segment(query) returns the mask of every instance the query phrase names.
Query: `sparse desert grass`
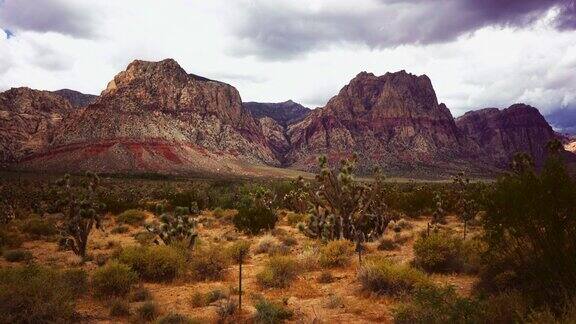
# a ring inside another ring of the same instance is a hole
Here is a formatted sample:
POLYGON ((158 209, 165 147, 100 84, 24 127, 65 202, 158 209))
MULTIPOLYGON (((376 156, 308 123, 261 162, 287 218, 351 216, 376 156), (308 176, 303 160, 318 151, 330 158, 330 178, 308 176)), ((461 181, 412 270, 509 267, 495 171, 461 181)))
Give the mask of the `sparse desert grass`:
POLYGON ((285 320, 290 319, 294 315, 293 311, 284 306, 282 303, 270 301, 264 298, 259 298, 254 306, 256 309, 257 313, 255 318, 257 323, 270 324, 280 323, 285 320))
POLYGON ((190 318, 190 317, 181 314, 175 313, 170 313, 159 318, 153 323, 158 324, 200 324, 201 322, 190 318))
POLYGON ((266 234, 259 239, 254 247, 254 254, 269 253, 269 251, 280 244, 278 239, 270 234, 266 234))
POLYGON ((112 229, 111 232, 113 234, 121 234, 126 233, 130 230, 129 229, 127 226, 121 225, 112 229))
POLYGON ((151 301, 146 301, 148 302, 145 302, 136 309, 136 313, 138 321, 152 321, 157 318, 159 314, 159 310, 157 305, 155 302, 151 301))
POLYGON ((140 302, 150 300, 152 299, 152 296, 150 292, 147 288, 141 286, 139 287, 134 288, 130 294, 130 296, 129 300, 132 302, 140 302))
POLYGON ((430 281, 426 274, 417 269, 413 268, 408 265, 396 264, 384 257, 373 257, 367 259, 358 274, 358 278, 364 290, 373 292, 379 294, 389 294, 394 295, 412 291, 416 286, 430 284, 430 281))
POLYGON ((331 273, 327 271, 322 271, 324 272, 321 272, 317 279, 318 283, 325 284, 334 282, 334 278, 332 274, 331 273))
POLYGON ((8 247, 9 248, 17 248, 21 246, 23 242, 23 238, 16 232, 8 228, 0 228, 0 248, 8 247))
POLYGON ((319 265, 319 250, 316 246, 308 245, 297 255, 297 260, 302 271, 312 271, 318 269, 319 265))
POLYGON ((94 271, 92 278, 92 285, 95 296, 101 298, 105 298, 111 296, 124 296, 128 294, 132 287, 138 281, 138 274, 127 265, 116 262, 111 262, 94 271))
POLYGON ((353 244, 349 241, 345 240, 337 240, 328 242, 329 243, 324 246, 320 248, 319 264, 323 267, 339 267, 346 266, 350 262, 350 258, 354 252, 354 248, 353 244))
POLYGON ((298 223, 306 221, 308 216, 306 214, 302 214, 293 212, 288 212, 286 216, 287 222, 290 226, 295 227, 298 223))
POLYGON ((42 237, 46 237, 54 235, 58 233, 58 231, 54 223, 46 219, 44 219, 37 215, 35 215, 24 221, 24 223, 20 226, 20 230, 34 238, 42 237))
POLYGON ((270 257, 265 267, 261 272, 257 274, 257 282, 264 287, 277 288, 287 287, 296 277, 299 271, 298 264, 295 258, 291 256, 282 256, 279 255, 270 257))
POLYGON ((75 296, 79 296, 84 294, 88 292, 89 285, 88 274, 84 269, 80 268, 73 268, 62 271, 61 275, 62 279, 69 287, 72 292, 75 296))
POLYGON ((132 269, 136 271, 143 280, 155 282, 165 282, 174 280, 183 270, 185 266, 185 257, 181 251, 171 246, 159 245, 161 246, 145 246, 136 247, 134 246, 123 249, 117 259, 122 263, 129 265, 132 269))
POLYGON ((220 246, 215 244, 207 246, 202 246, 193 251, 189 261, 188 266, 191 271, 194 278, 198 280, 218 280, 223 278, 226 269, 230 263, 229 258, 220 246))
POLYGON ((125 300, 121 298, 116 298, 111 301, 110 306, 110 316, 115 317, 122 317, 129 316, 130 314, 130 307, 129 303, 125 300))
POLYGON ((245 261, 250 258, 250 253, 249 255, 251 245, 250 241, 244 240, 238 240, 228 245, 226 249, 226 253, 230 258, 233 262, 238 263, 240 258, 241 255, 244 261, 245 261))
POLYGON ((28 323, 71 322, 74 314, 75 300, 75 292, 71 284, 67 282, 61 272, 51 269, 38 266, 28 266, 24 267, 13 267, 0 269, 0 323, 28 323))
POLYGON ((130 209, 125 211, 118 215, 116 219, 120 223, 132 225, 139 225, 143 224, 143 223, 146 218, 146 214, 144 211, 136 209, 130 209))
POLYGON ((156 235, 150 232, 146 231, 142 231, 137 233, 133 235, 134 238, 139 244, 144 245, 149 245, 153 244, 155 239, 156 239, 156 235))

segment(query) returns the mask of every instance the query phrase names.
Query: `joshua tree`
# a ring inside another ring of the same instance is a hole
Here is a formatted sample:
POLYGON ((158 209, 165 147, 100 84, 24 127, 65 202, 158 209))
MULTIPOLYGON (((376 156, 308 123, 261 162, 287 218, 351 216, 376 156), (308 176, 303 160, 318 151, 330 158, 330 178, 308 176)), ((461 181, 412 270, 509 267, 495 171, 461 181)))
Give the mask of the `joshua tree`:
POLYGON ((85 178, 74 182, 68 174, 57 181, 59 199, 56 202, 57 208, 64 214, 65 218, 64 222, 61 228, 61 234, 63 237, 62 244, 72 249, 73 252, 79 256, 85 257, 89 234, 94 227, 101 228, 101 211, 106 207, 99 202, 97 190, 100 183, 99 177, 93 173, 87 173, 85 178))
POLYGON ((464 177, 464 173, 460 172, 453 180, 453 184, 455 188, 458 197, 456 207, 459 216, 463 223, 464 230, 463 235, 464 239, 466 238, 467 230, 467 226, 468 222, 474 218, 477 212, 477 205, 475 200, 470 196, 469 187, 470 179, 464 177))
POLYGON ((382 175, 376 171, 376 181, 370 186, 355 180, 353 173, 357 158, 353 157, 342 161, 338 173, 330 168, 325 157, 319 159, 321 171, 316 177, 319 185, 316 189, 301 181, 301 188, 306 188, 311 205, 309 212, 310 216, 307 225, 304 229, 306 235, 327 240, 341 239, 356 240, 356 233, 362 233, 362 237, 371 240, 376 238, 383 234, 389 222, 393 216, 388 212, 382 175))
POLYGON ((432 215, 432 219, 431 223, 433 224, 442 223, 444 222, 444 218, 446 213, 443 207, 443 200, 441 194, 437 191, 434 198, 435 206, 436 206, 434 211, 432 215))
POLYGON ((186 207, 176 207, 173 213, 166 213, 161 205, 157 206, 157 212, 161 213, 160 219, 161 223, 160 225, 155 225, 151 224, 146 226, 146 229, 157 236, 154 242, 159 245, 158 237, 164 244, 169 245, 177 243, 179 244, 183 244, 188 248, 192 248, 198 235, 195 228, 197 223, 196 218, 199 212, 197 205, 195 203, 191 204, 192 208, 186 207))

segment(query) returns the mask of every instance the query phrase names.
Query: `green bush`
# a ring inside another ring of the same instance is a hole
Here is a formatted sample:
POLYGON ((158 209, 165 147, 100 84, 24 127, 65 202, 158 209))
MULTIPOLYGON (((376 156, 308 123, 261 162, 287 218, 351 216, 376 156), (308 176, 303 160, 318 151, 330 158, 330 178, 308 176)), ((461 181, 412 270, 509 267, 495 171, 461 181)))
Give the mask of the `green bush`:
POLYGON ((78 268, 73 268, 75 269, 70 269, 63 271, 61 275, 63 281, 70 289, 75 296, 79 296, 85 294, 88 290, 88 273, 84 269, 78 268))
POLYGON ((37 216, 31 218, 27 220, 22 224, 20 228, 22 232, 32 235, 34 237, 45 237, 54 235, 58 233, 56 226, 51 222, 45 219, 41 218, 37 216))
POLYGON ((132 225, 141 225, 144 221, 146 217, 146 213, 144 211, 135 209, 130 209, 123 212, 117 216, 117 222, 132 225))
POLYGON ((231 244, 227 247, 226 252, 227 254, 234 263, 238 263, 240 255, 242 255, 244 261, 245 261, 249 258, 250 242, 248 241, 243 240, 239 240, 231 244))
POLYGON ((7 247, 12 248, 16 248, 20 247, 23 242, 23 238, 14 231, 10 230, 6 228, 0 228, 0 248, 7 247))
POLYGON ((305 214, 298 213, 292 212, 288 212, 286 218, 287 216, 287 222, 290 226, 294 227, 299 223, 308 221, 307 220, 308 216, 305 214))
POLYGON ((149 301, 148 301, 144 303, 141 306, 136 309, 136 313, 138 317, 141 321, 152 321, 158 317, 159 310, 155 302, 149 301))
POLYGON ((431 272, 440 272, 459 271, 463 269, 462 248, 462 240, 453 236, 446 232, 436 232, 429 235, 425 235, 418 238, 414 244, 413 250, 414 248, 415 258, 414 263, 425 270, 431 272))
POLYGON ((218 245, 212 245, 205 247, 200 247, 193 252, 189 262, 189 267, 191 270, 194 277, 198 280, 217 280, 222 278, 226 269, 229 264, 229 259, 223 250, 218 245))
POLYGON ((32 253, 29 251, 20 249, 17 249, 13 250, 7 250, 3 252, 3 256, 6 261, 13 262, 18 262, 31 260, 33 257, 32 253))
POLYGON ((92 279, 92 286, 95 295, 100 298, 112 296, 125 296, 137 281, 138 277, 137 273, 127 265, 116 262, 108 262, 106 265, 95 270, 92 279))
POLYGON ((243 207, 239 208, 238 212, 233 218, 233 222, 236 228, 240 231, 255 235, 265 230, 271 230, 275 227, 277 220, 277 215, 273 210, 265 206, 252 206, 248 207, 243 207))
POLYGON ((364 290, 370 291, 380 294, 390 294, 394 295, 412 291, 417 286, 431 283, 426 274, 407 265, 395 264, 383 257, 375 257, 367 259, 359 271, 358 278, 364 290))
POLYGON ((261 297, 254 306, 257 312, 256 317, 256 323, 274 324, 283 322, 285 320, 292 318, 293 312, 282 305, 281 303, 269 301, 261 297))
POLYGON ((460 297, 456 293, 452 287, 436 287, 428 285, 426 286, 420 286, 414 289, 411 303, 400 305, 394 312, 395 323, 423 323, 439 324, 448 323, 492 323, 486 322, 482 319, 483 310, 481 304, 477 301, 460 297))
POLYGON ((142 231, 144 232, 139 232, 133 235, 134 238, 139 244, 144 245, 149 245, 153 244, 155 239, 156 239, 156 235, 153 233, 146 231, 142 231))
POLYGON ((398 246, 393 238, 384 237, 379 240, 377 248, 382 251, 389 251, 394 250, 398 248, 398 246))
POLYGON ((350 258, 354 252, 354 248, 353 244, 349 241, 345 240, 334 240, 336 241, 331 241, 321 248, 320 251, 319 262, 322 267, 340 267, 349 264, 350 258))
POLYGON ((175 279, 183 270, 185 263, 185 258, 182 252, 171 246, 159 245, 161 246, 150 246, 128 247, 122 250, 118 258, 120 262, 128 265, 139 274, 142 279, 146 281, 157 282, 166 282, 175 279))
POLYGON ((61 323, 73 321, 75 302, 75 293, 64 279, 61 273, 52 269, 36 266, 28 266, 24 267, 0 268, 0 323, 61 323))
POLYGON ((112 301, 110 305, 110 316, 115 317, 120 317, 129 316, 130 314, 130 306, 125 300, 118 298, 117 298, 113 300, 112 301))
POLYGON ((257 274, 257 280, 263 287, 274 287, 278 288, 287 287, 296 277, 299 271, 298 263, 292 256, 282 256, 278 255, 270 258, 264 269, 261 272, 257 274))

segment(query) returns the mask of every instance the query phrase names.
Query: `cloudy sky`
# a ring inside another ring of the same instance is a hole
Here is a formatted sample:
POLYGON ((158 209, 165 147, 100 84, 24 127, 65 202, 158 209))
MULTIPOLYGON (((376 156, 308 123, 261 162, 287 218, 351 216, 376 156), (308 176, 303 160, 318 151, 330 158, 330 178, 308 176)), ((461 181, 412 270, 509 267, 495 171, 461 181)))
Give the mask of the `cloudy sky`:
POLYGON ((557 128, 576 130, 576 0, 209 0, 0 0, 0 90, 21 86, 51 90, 66 88, 98 94, 115 75, 134 59, 157 60, 170 57, 176 59, 188 72, 227 82, 238 88, 244 100, 274 102, 292 99, 310 107, 321 106, 361 70, 379 74, 403 69, 414 74, 426 74, 431 78, 440 101, 445 102, 456 117, 468 110, 484 107, 506 107, 518 101, 538 107, 557 128))

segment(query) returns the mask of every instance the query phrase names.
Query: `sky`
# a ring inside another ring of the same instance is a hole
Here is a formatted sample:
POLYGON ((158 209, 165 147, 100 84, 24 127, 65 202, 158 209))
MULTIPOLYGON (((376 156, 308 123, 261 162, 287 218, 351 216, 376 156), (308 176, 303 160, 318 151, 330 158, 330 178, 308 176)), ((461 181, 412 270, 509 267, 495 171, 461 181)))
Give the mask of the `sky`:
POLYGON ((537 107, 558 130, 576 133, 576 0, 209 0, 0 0, 0 91, 19 86, 50 90, 67 88, 98 95, 113 77, 135 59, 155 61, 173 57, 188 72, 229 83, 238 89, 244 101, 278 102, 290 99, 312 108, 322 106, 359 72, 366 71, 379 75, 402 70, 418 75, 425 74, 430 77, 440 102, 444 102, 456 117, 469 110, 487 107, 505 108, 518 101, 537 107))

